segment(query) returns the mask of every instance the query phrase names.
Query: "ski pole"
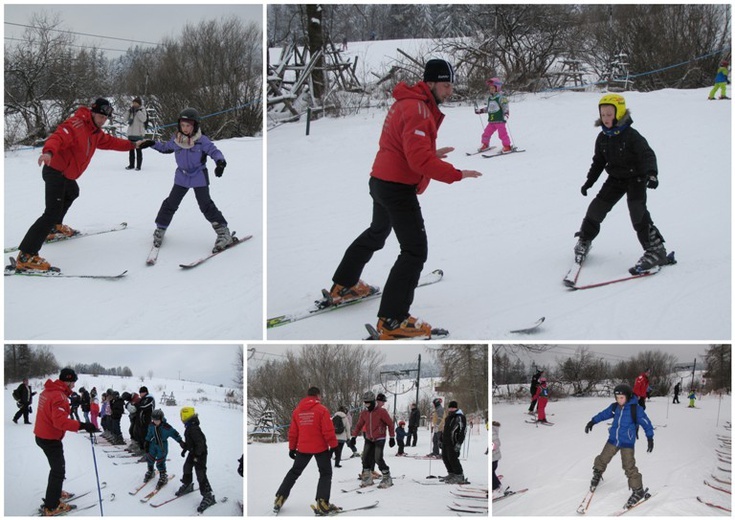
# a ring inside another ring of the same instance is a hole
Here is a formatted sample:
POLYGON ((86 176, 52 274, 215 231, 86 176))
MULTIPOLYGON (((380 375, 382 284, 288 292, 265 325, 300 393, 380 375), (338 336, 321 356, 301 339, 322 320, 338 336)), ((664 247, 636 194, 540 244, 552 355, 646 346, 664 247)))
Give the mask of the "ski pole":
POLYGON ((102 502, 101 490, 99 478, 98 468, 96 460, 96 456, 94 447, 95 441, 94 434, 90 432, 90 439, 94 465, 95 469, 95 473, 97 482, 98 493, 100 512, 100 516, 104 516, 102 502))
POLYGON ((473 101, 475 109, 475 113, 478 115, 480 124, 483 131, 484 133, 485 126, 483 121, 482 114, 477 112, 479 109, 478 105, 477 105, 476 101, 473 101))

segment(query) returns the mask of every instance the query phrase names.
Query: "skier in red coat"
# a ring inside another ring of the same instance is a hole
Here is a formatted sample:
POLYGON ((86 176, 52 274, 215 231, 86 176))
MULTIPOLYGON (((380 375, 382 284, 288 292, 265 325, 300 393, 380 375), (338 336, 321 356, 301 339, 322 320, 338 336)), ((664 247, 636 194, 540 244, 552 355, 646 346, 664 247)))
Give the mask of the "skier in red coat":
POLYGON ((329 410, 320 402, 320 390, 316 387, 310 387, 307 392, 307 396, 300 401, 293 413, 288 435, 289 449, 289 455, 294 461, 293 465, 282 482, 276 494, 274 505, 274 512, 278 512, 290 494, 291 489, 313 456, 316 460, 320 474, 317 487, 315 512, 321 515, 332 514, 342 509, 330 503, 332 473, 331 458, 332 451, 336 449, 338 442, 329 410))
POLYGON ((59 377, 56 381, 47 380, 39 397, 36 423, 34 429, 36 443, 44 452, 48 460, 50 468, 44 503, 41 509, 41 516, 53 516, 71 511, 75 507, 62 501, 61 498, 69 498, 69 494, 62 490, 62 486, 65 475, 65 461, 62 441, 67 430, 75 432, 82 430, 92 433, 98 431, 90 422, 83 423, 69 418, 70 414, 69 396, 77 379, 76 373, 70 368, 63 368, 60 373, 59 377))
POLYGON ((651 371, 648 367, 643 373, 641 373, 635 381, 633 389, 633 394, 638 397, 638 406, 644 409, 646 408, 645 399, 647 398, 649 386, 650 386, 649 379, 651 371))
POLYGON ((538 422, 544 423, 548 423, 545 410, 548 402, 549 392, 546 378, 541 377, 534 396, 534 400, 536 400, 538 405, 538 422))

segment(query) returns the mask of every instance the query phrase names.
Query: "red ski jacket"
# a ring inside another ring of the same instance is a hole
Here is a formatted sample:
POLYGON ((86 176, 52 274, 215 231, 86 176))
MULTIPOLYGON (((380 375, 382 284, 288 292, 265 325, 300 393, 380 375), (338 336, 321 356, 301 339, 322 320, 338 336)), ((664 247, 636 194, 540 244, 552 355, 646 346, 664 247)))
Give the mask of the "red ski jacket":
POLYGON ((373 441, 384 440, 386 437, 386 428, 388 429, 390 437, 395 437, 395 432, 394 425, 389 413, 383 408, 376 407, 371 411, 365 410, 361 411, 358 421, 353 429, 352 436, 355 437, 365 429, 365 435, 367 439, 373 441))
POLYGON ((438 129, 444 117, 440 111, 428 85, 422 81, 411 87, 401 81, 394 89, 393 96, 396 100, 390 109, 386 117, 379 142, 379 149, 372 167, 371 176, 387 181, 416 186, 417 193, 423 193, 432 178, 448 184, 462 179, 461 172, 436 156, 436 142, 438 129))
POLYGON ((300 401, 293 413, 288 435, 290 451, 294 449, 301 453, 310 454, 320 453, 332 448, 336 448, 338 443, 329 410, 322 405, 318 397, 308 396, 300 401))
POLYGON ((132 141, 111 136, 100 129, 93 123, 91 109, 83 106, 78 109, 73 116, 61 123, 53 134, 46 141, 43 147, 43 152, 52 154, 50 167, 61 172, 66 178, 74 180, 80 177, 88 166, 97 148, 121 151, 133 150, 135 146, 132 141))
POLYGON ((37 416, 34 428, 34 434, 40 438, 50 440, 62 440, 67 430, 75 432, 79 430, 80 422, 69 418, 70 412, 69 396, 73 393, 66 384, 59 380, 53 381, 49 379, 44 385, 44 389, 40 394, 37 407, 37 416))
POLYGON ((633 394, 639 397, 646 397, 649 384, 649 379, 645 372, 638 376, 635 382, 633 389, 633 394))

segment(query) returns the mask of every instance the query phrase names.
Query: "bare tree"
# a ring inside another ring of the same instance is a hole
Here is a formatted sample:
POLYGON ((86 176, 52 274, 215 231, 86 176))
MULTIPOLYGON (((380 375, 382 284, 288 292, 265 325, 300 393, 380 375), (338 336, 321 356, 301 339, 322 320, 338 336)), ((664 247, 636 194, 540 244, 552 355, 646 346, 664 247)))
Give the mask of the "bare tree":
POLYGON ((488 345, 481 344, 479 345, 445 345, 435 350, 434 354, 440 364, 444 381, 443 387, 460 403, 467 412, 484 411, 488 406, 488 383, 489 379, 488 368, 488 345))
POLYGON ((609 378, 610 370, 610 365, 605 361, 596 357, 592 352, 591 354, 589 347, 579 347, 574 356, 558 362, 557 365, 556 377, 559 382, 571 384, 575 395, 586 395, 596 388, 598 384, 609 378))
POLYGON ((711 345, 708 349, 705 355, 705 361, 707 368, 708 388, 718 390, 726 390, 729 394, 731 390, 732 362, 731 355, 731 345, 727 344, 720 344, 718 345, 711 345))

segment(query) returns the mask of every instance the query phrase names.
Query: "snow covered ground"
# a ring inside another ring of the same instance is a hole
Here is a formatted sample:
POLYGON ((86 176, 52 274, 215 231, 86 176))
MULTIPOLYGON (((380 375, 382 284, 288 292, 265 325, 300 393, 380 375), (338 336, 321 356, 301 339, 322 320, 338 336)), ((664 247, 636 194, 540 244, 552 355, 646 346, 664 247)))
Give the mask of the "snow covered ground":
MULTIPOLYGON (((359 494, 354 491, 344 493, 341 489, 352 490, 359 486, 358 474, 361 470, 360 457, 344 460, 341 468, 333 468, 333 476, 330 501, 343 508, 358 507, 380 501, 377 508, 352 512, 350 516, 398 517, 413 516, 419 517, 456 515, 445 506, 459 499, 451 495, 450 491, 460 489, 455 485, 437 484, 438 480, 426 478, 431 475, 442 476, 448 474, 441 460, 427 460, 395 456, 397 448, 386 448, 386 461, 394 478, 394 486, 386 489, 371 488, 367 494, 359 494), (421 485, 417 481, 437 485, 421 485)), ((258 442, 247 445, 247 516, 266 516, 272 509, 275 494, 293 461, 288 457, 288 443, 263 444, 258 442)), ((469 435, 467 457, 461 461, 465 475, 474 487, 488 488, 488 456, 483 454, 488 446, 488 434, 484 424, 476 424, 469 435)), ((315 503, 315 494, 318 475, 316 463, 312 460, 296 483, 288 500, 278 516, 313 516, 309 505, 315 503)), ((409 455, 425 455, 431 451, 429 430, 421 428, 419 432, 417 447, 405 449, 409 455)), ((362 450, 362 442, 359 438, 357 444, 358 451, 362 450)), ((351 453, 346 446, 342 455, 351 453)))
MULTIPOLYGON (((205 512, 205 516, 240 516, 239 502, 243 500, 243 479, 237 474, 238 462, 243 450, 243 407, 225 403, 225 394, 229 388, 187 381, 170 380, 159 378, 146 379, 105 376, 94 377, 80 373, 75 389, 97 387, 99 394, 110 387, 119 392, 135 392, 145 383, 170 424, 183 436, 185 429, 178 415, 181 406, 194 406, 200 418, 202 430, 208 440, 208 477, 218 501, 227 496, 227 501, 213 506, 205 512), (159 405, 162 392, 175 395, 177 406, 159 405)), ((93 452, 88 434, 67 432, 63 442, 66 462, 65 490, 76 493, 94 490, 89 496, 79 498, 79 507, 98 502, 95 457, 100 481, 108 484, 102 491, 104 516, 150 517, 155 516, 187 516, 195 514, 202 496, 197 491, 159 508, 154 508, 140 502, 144 492, 132 497, 128 493, 140 484, 146 469, 146 463, 132 463, 136 458, 111 457, 120 454, 120 447, 113 447, 100 438, 93 452)), ((4 516, 31 516, 45 493, 49 465, 42 450, 35 445, 32 426, 11 423, 16 407, 11 395, 17 384, 8 384, 4 393, 4 516)), ((180 485, 184 459, 180 455, 180 447, 173 441, 169 441, 168 473, 175 478, 150 502, 157 503, 172 497, 180 485)), ((101 516, 99 506, 79 513, 74 516, 101 516)), ((128 429, 129 421, 126 414, 120 423, 124 438, 129 441, 128 429)), ((45 380, 30 379, 33 389, 40 393, 45 380)), ((34 412, 30 419, 35 423, 35 408, 39 396, 34 396, 34 412)), ((143 490, 151 491, 153 483, 143 490)))
MULTIPOLYGON (((223 254, 188 272, 178 266, 210 253, 216 234, 199 211, 193 192, 187 193, 168 231, 156 265, 149 268, 145 262, 152 243, 155 215, 173 186, 174 157, 145 149, 142 172, 126 171, 128 153, 98 150, 89 168, 79 180, 81 194, 68 213, 65 223, 80 230, 128 222, 127 230, 43 246, 40 254, 68 274, 117 274, 128 269, 127 277, 114 281, 75 279, 36 279, 18 276, 4 278, 5 339, 116 340, 136 339, 151 340, 229 340, 262 339, 263 307, 263 189, 262 138, 239 138, 216 142, 229 163, 221 179, 211 174, 211 196, 238 236, 253 235, 251 241, 223 254)), ((37 161, 39 150, 26 150, 4 154, 5 247, 17 246, 29 227, 43 211, 43 183, 37 161)))
MULTIPOLYGON (((510 405, 494 403, 491 420, 500 422, 501 451, 502 455, 497 473, 502 476, 503 485, 515 489, 530 488, 527 493, 497 502, 493 507, 493 516, 576 516, 575 512, 586 493, 592 473, 592 463, 606 442, 608 435, 605 423, 596 424, 589 434, 584 433, 586 422, 613 402, 613 398, 571 398, 547 403, 547 413, 554 426, 538 426, 526 423, 528 403, 510 405)), ((640 434, 636 452, 637 466, 643 477, 643 483, 654 495, 649 502, 638 507, 633 514, 637 516, 699 516, 722 515, 727 513, 699 503, 696 497, 731 508, 731 495, 708 487, 703 483, 705 479, 730 491, 730 486, 718 484, 711 475, 731 481, 731 465, 718 460, 717 450, 731 453, 730 447, 722 445, 717 436, 731 437, 731 396, 703 395, 698 398, 695 409, 687 408, 688 401, 680 395, 681 404, 670 404, 670 397, 658 397, 648 401, 646 410, 655 428, 653 453, 647 453, 644 433, 640 434)), ((617 454, 610 464, 588 510, 588 516, 606 516, 621 508, 631 494, 617 454)))
MULTIPOLYGON (((424 270, 444 269, 443 282, 417 290, 411 313, 451 332, 452 340, 518 340, 510 331, 547 317, 533 340, 731 340, 731 107, 729 102, 708 102, 706 89, 624 93, 635 125, 657 153, 660 187, 649 192, 648 207, 670 250, 675 251, 679 262, 654 277, 573 293, 560 283, 573 261, 574 233, 607 174, 603 174, 586 199, 579 194, 592 158, 599 93, 562 93, 513 96, 509 127, 516 144, 527 152, 493 159, 464 155, 478 146, 484 122, 469 106, 447 105, 437 145, 457 148, 447 159, 460 169, 479 169, 485 176, 449 185, 434 181, 420 198, 429 240, 429 257, 424 270)), ((348 244, 370 224, 371 204, 367 184, 386 110, 377 109, 349 117, 314 120, 307 138, 304 124, 283 125, 268 132, 268 288, 267 313, 269 317, 308 308, 331 283, 331 277, 348 244)), ((580 282, 596 282, 624 276, 643 253, 630 223, 625 201, 620 201, 607 218, 580 277, 580 282)), ((266 331, 270 340, 353 340, 365 337, 364 322, 376 323, 377 300, 266 331)), ((363 280, 382 287, 399 250, 393 236, 364 269, 363 280)))

